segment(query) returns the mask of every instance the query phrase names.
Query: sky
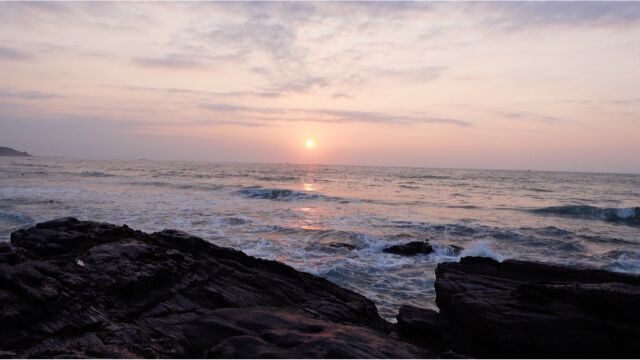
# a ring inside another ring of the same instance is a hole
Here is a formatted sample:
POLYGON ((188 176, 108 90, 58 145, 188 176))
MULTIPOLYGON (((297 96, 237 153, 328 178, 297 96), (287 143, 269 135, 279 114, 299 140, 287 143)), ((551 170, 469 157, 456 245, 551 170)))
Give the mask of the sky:
POLYGON ((300 163, 622 172, 640 173, 640 2, 232 2, 149 3, 0 2, 0 144, 35 154, 103 159, 147 159, 300 163), (311 149, 304 146, 310 138, 316 145, 311 149))

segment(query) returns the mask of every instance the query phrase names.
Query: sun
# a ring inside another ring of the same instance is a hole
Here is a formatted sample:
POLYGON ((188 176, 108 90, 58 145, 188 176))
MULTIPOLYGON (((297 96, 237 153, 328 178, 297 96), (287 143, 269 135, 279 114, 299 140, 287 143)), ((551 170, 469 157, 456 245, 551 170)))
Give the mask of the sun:
POLYGON ((306 140, 305 143, 306 148, 311 149, 315 147, 315 141, 312 139, 310 138, 306 140))

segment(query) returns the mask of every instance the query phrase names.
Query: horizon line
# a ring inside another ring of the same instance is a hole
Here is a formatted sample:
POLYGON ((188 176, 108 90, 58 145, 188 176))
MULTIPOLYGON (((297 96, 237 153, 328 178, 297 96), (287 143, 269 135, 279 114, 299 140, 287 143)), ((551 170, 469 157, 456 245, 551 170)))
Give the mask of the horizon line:
POLYGON ((555 173, 570 173, 610 175, 640 175, 640 169, 635 172, 613 171, 591 170, 558 170, 525 168, 521 169, 507 168, 478 168, 426 166, 414 165, 388 165, 390 164, 378 165, 350 164, 324 163, 307 163, 285 162, 269 162, 247 161, 238 160, 234 161, 223 160, 163 159, 141 158, 85 158, 61 155, 35 155, 31 154, 31 158, 62 158, 74 160, 103 161, 148 161, 171 162, 208 163, 235 164, 285 165, 300 166, 319 166, 352 167, 371 168, 380 167, 385 168, 439 170, 460 170, 483 171, 499 171, 522 172, 555 173))

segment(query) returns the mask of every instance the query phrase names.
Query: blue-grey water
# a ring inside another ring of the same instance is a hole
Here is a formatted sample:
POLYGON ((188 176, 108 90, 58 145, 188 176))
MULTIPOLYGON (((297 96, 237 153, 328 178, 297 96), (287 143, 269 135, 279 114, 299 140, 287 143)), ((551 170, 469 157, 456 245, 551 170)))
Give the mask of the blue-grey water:
POLYGON ((640 272, 640 175, 512 171, 329 166, 315 165, 238 164, 158 161, 96 161, 35 157, 31 158, 0 158, 0 241, 9 241, 11 231, 57 217, 68 216, 128 225, 134 228, 152 232, 167 228, 179 229, 202 237, 215 244, 234 247, 254 256, 282 261, 298 269, 319 275, 371 298, 383 316, 392 319, 401 303, 434 308, 434 268, 438 262, 459 260, 440 245, 453 244, 466 248, 462 255, 487 255, 498 259, 513 258, 567 264, 577 264, 625 272, 640 272), (437 247, 434 254, 409 257, 383 253, 381 249, 391 244, 427 238, 437 247), (332 243, 348 243, 356 248, 335 247, 332 243))

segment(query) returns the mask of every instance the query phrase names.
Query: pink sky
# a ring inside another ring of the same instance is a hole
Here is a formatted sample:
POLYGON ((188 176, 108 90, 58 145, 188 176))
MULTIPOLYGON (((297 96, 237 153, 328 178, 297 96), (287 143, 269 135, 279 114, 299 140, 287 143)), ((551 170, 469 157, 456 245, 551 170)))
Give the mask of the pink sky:
POLYGON ((0 3, 0 144, 42 155, 58 155, 85 158, 133 158, 448 167, 640 172, 640 3, 309 3, 0 3), (310 136, 318 145, 310 150, 303 145, 310 136))

